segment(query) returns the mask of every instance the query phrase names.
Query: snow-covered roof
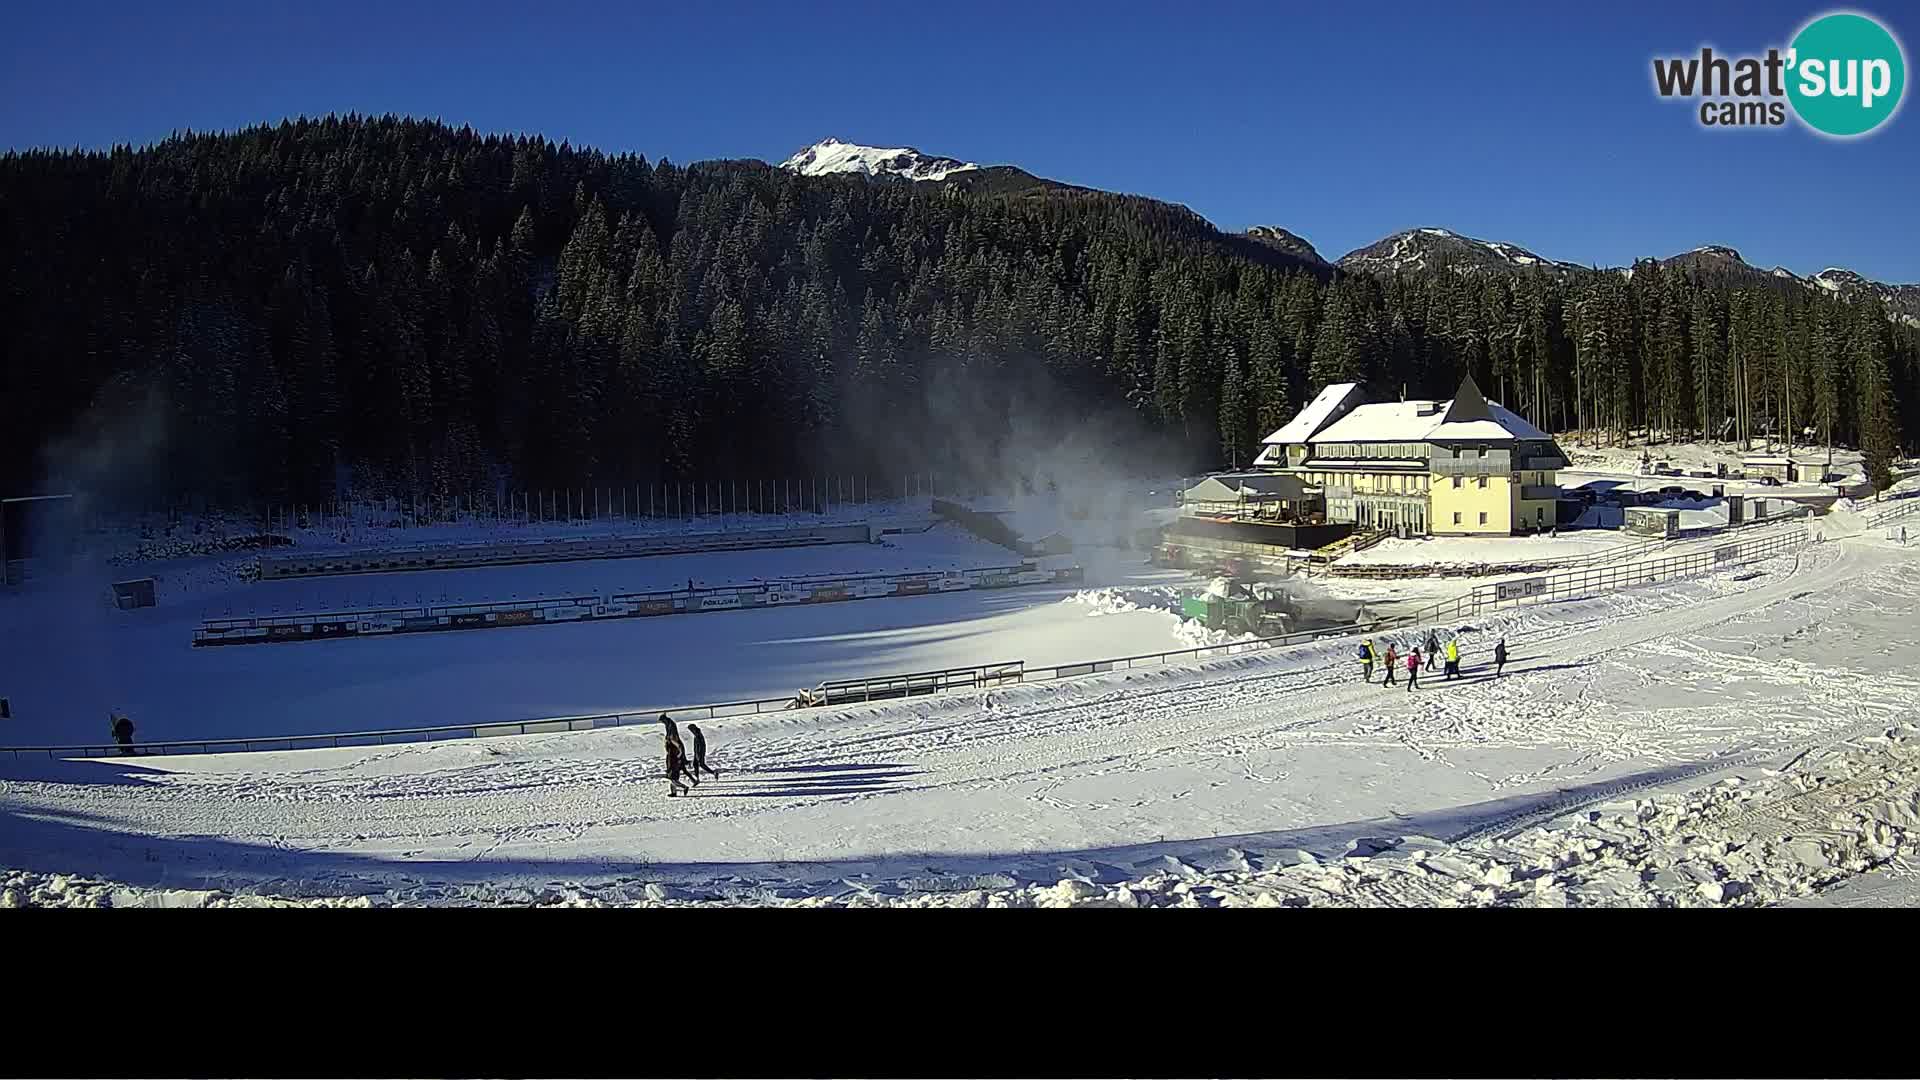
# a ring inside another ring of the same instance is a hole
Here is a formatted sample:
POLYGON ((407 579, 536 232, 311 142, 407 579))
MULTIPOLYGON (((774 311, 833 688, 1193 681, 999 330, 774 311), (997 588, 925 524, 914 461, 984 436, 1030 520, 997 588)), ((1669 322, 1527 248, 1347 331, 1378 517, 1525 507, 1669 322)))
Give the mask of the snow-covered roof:
POLYGON ((1452 441, 1499 441, 1513 439, 1548 439, 1549 435, 1502 406, 1487 402, 1488 419, 1450 421, 1446 419, 1451 402, 1407 401, 1358 406, 1310 440, 1314 444, 1341 443, 1452 441))
POLYGON ((1417 400, 1360 405, 1313 437, 1311 443, 1409 442, 1422 441, 1443 420, 1444 412, 1437 402, 1417 400))
POLYGON ((1343 403, 1360 391, 1356 383, 1329 384, 1299 413, 1285 425, 1263 440, 1264 444, 1297 444, 1306 442, 1327 423, 1328 419, 1343 403))
POLYGON ((1297 500, 1304 498, 1310 488, 1302 479, 1292 475, 1268 473, 1240 473, 1210 476, 1185 491, 1184 496, 1187 502, 1216 502, 1237 501, 1243 498, 1297 500))
POLYGON ((1489 402, 1486 407, 1492 418, 1485 420, 1442 423, 1426 437, 1438 440, 1480 440, 1508 438, 1534 440, 1551 438, 1548 434, 1503 406, 1489 402))

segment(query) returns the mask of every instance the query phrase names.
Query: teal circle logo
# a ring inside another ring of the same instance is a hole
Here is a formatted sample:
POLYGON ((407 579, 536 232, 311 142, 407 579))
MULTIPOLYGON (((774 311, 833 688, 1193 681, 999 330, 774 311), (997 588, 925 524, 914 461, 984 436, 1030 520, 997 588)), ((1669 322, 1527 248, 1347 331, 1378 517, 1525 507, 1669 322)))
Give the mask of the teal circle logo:
POLYGON ((1891 33, 1873 19, 1854 13, 1837 13, 1817 18, 1801 30, 1790 45, 1787 95, 1798 117, 1814 130, 1831 136, 1848 137, 1865 134, 1880 126, 1896 112, 1904 90, 1905 66, 1903 51, 1891 33))

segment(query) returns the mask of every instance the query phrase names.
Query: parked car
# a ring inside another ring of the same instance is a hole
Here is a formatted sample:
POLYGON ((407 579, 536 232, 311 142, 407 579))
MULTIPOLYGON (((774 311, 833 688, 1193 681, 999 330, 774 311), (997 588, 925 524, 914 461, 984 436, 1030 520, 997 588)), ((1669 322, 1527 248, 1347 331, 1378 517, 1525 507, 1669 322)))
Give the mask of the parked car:
POLYGON ((1774 486, 1781 486, 1782 482, 1778 478, 1770 476, 1757 477, 1757 482, 1762 485, 1771 487, 1774 486))

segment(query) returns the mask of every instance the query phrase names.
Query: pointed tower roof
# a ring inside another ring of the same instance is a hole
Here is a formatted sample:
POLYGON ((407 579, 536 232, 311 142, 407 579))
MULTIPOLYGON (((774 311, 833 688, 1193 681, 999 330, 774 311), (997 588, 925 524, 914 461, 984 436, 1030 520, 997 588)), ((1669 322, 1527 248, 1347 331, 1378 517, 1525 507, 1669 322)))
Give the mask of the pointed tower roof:
POLYGON ((1495 419, 1483 395, 1469 374, 1464 379, 1445 415, 1443 423, 1453 423, 1495 419))

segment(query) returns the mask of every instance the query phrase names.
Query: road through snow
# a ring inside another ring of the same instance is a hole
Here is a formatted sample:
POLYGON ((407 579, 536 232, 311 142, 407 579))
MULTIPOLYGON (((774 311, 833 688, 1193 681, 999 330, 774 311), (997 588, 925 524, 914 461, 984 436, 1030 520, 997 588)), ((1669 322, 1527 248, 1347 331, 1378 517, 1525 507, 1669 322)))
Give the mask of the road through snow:
POLYGON ((682 800, 665 797, 657 731, 629 729, 431 745, 183 758, 0 764, 0 865, 178 888, 219 888, 291 895, 371 893, 413 902, 464 902, 530 897, 557 884, 605 897, 822 898, 898 879, 1048 881, 1075 873, 1125 874, 1172 856, 1196 865, 1295 848, 1336 857, 1361 836, 1493 837, 1629 790, 1656 790, 1876 730, 1913 716, 1920 692, 1905 657, 1920 596, 1920 558, 1888 545, 1849 539, 1718 575, 1588 600, 1497 612, 1458 628, 1469 674, 1455 684, 1427 674, 1416 692, 1361 682, 1350 641, 970 695, 715 721, 707 737, 721 775, 682 800), (1483 669, 1493 641, 1505 634, 1516 657, 1500 680, 1483 669))

